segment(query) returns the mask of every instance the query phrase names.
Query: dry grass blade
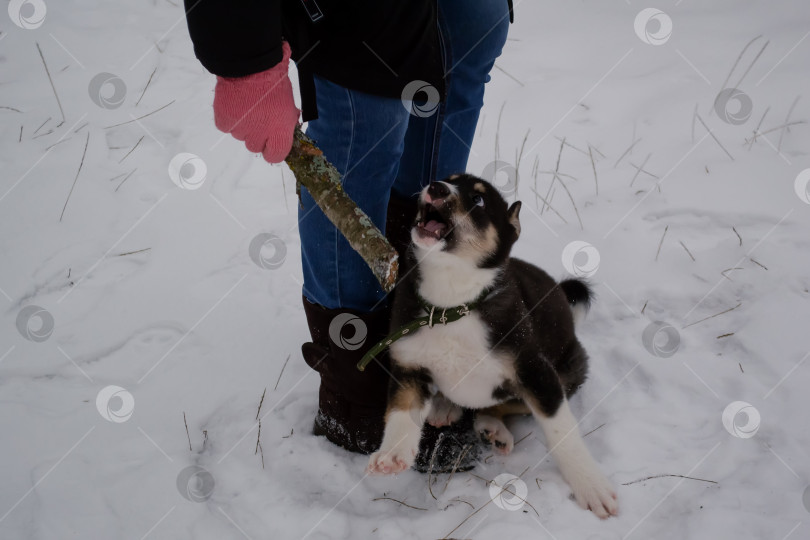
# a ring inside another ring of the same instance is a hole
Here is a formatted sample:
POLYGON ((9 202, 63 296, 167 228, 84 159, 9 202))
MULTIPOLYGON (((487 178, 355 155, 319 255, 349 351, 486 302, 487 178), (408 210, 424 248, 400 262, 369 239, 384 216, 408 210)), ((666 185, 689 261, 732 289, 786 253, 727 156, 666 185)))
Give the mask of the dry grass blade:
POLYGON ((145 93, 149 86, 151 82, 153 77, 157 71, 157 67, 155 67, 155 68, 151 74, 142 92, 135 104, 135 106, 138 106, 145 93))
MULTIPOLYGON (((733 65, 726 78, 720 87, 721 89, 725 89, 727 84, 737 67, 742 57, 750 46, 756 41, 762 37, 762 35, 758 35, 747 43, 739 54, 733 65)), ((711 114, 713 110, 713 106, 709 109, 709 114, 711 114)))
MULTIPOLYGON (((562 153, 565 145, 565 138, 563 138, 561 142, 560 147, 557 158, 555 169, 548 189, 545 198, 545 200, 551 201, 551 196, 552 188, 554 187, 555 179, 558 179, 557 173, 559 173, 559 169, 561 158, 562 153)), ((543 214, 545 210, 545 203, 541 209, 540 213, 543 214)))
POLYGON ((689 324, 683 327, 683 329, 687 328, 710 319, 724 314, 734 310, 741 306, 741 302, 735 306, 721 312, 699 320, 689 324))
POLYGON ((145 135, 140 138, 129 152, 124 156, 121 159, 118 163, 121 164, 128 156, 134 152, 143 140, 145 137, 145 135))
POLYGON ((734 157, 730 153, 722 144, 712 131, 702 119, 698 113, 697 118, 707 131, 709 134, 721 148, 729 157, 734 162, 734 157))
POLYGON ((766 41, 766 42, 754 58, 745 71, 733 86, 738 89, 744 79, 758 60, 764 51, 767 47, 771 41, 766 41))
POLYGON ((592 147, 588 144, 588 153, 592 165, 593 175, 594 173, 595 191, 597 197, 599 193, 598 182, 598 178, 592 151, 592 147))
POLYGON ((805 124, 807 122, 803 120, 798 120, 800 121, 795 121, 786 123, 778 126, 759 133, 754 137, 755 139, 759 137, 778 130, 783 130, 795 125, 805 124))
POLYGON ((40 56, 55 97, 62 117, 62 122, 58 125, 62 125, 65 121, 65 116, 63 108, 54 84, 43 53, 37 41, 36 46, 40 56))
POLYGON ((187 435, 188 443, 189 447, 189 451, 192 451, 192 446, 191 444, 189 431, 185 412, 183 410, 183 416, 185 428, 187 435))
POLYGON ((616 168, 621 161, 632 151, 634 147, 641 139, 642 138, 639 138, 634 140, 628 148, 621 155, 614 164, 614 168, 616 168))
POLYGON ((676 474, 659 474, 640 479, 631 482, 620 484, 626 486, 641 482, 652 479, 662 478, 667 477, 671 477, 687 479, 704 482, 715 484, 718 484, 718 482, 710 480, 687 476, 676 474))
POLYGON ((127 121, 112 125, 103 127, 103 129, 109 129, 125 125, 139 121, 160 111, 168 107, 173 104, 177 100, 172 100, 172 101, 161 107, 141 116, 132 119, 127 121))
POLYGON ((260 402, 258 406, 256 416, 255 416, 254 420, 258 420, 259 416, 263 403, 266 393, 266 386, 265 388, 262 395, 260 399, 260 402))
POLYGON ((650 153, 649 153, 644 160, 641 165, 637 168, 636 172, 633 177, 630 184, 630 187, 632 187, 635 181, 640 173, 644 168, 644 167, 650 158, 652 154, 650 153))
POLYGON ((735 227, 732 227, 733 232, 736 234, 739 240, 739 245, 742 246, 743 242, 741 235, 737 232, 735 227))
POLYGON ((395 502, 412 509, 423 511, 427 511, 429 509, 419 507, 415 507, 397 499, 396 499, 389 497, 378 497, 371 500, 374 501, 387 500, 395 502))
POLYGON ((604 423, 599 426, 591 430, 583 435, 583 439, 584 438, 591 434, 600 429, 606 425, 606 423, 604 423))
POLYGON ((530 187, 530 190, 534 193, 536 197, 541 199, 545 205, 546 204, 564 223, 568 223, 566 219, 544 198, 533 188, 530 187))
POLYGON ((695 258, 687 247, 683 241, 679 241, 680 245, 682 246, 689 256, 694 263, 695 259, 695 258))
POLYGON ((149 248, 145 248, 128 252, 120 253, 112 256, 118 257, 121 257, 140 253, 145 252, 151 250, 151 247, 147 247, 149 248))
POLYGON ((124 179, 118 184, 114 191, 117 192, 126 181, 136 172, 137 168, 136 166, 136 168, 126 175, 124 179))
POLYGON ((767 271, 768 269, 768 268, 756 260, 752 258, 749 257, 749 260, 762 268, 767 271))
POLYGON ((288 357, 287 357, 278 377, 277 381, 274 388, 274 392, 276 389, 277 391, 278 385, 283 374, 284 369, 285 369, 287 364, 289 361, 291 355, 288 354, 288 357))
POLYGON ((748 144, 748 150, 750 151, 759 133, 759 130, 764 120, 770 109, 769 105, 765 110, 761 118, 753 132, 753 135, 750 141, 747 140, 748 144))
POLYGON ((61 222, 65 212, 66 207, 71 196, 77 181, 83 165, 86 154, 89 142, 89 138, 90 132, 87 133, 86 141, 79 167, 68 195, 63 207, 59 220, 61 222))
POLYGON ((473 448, 474 444, 466 444, 454 463, 450 473, 443 489, 442 493, 446 492, 450 482, 452 479, 458 468, 458 467, 463 459, 469 452, 473 448))
MULTIPOLYGON (((790 117, 801 96, 799 94, 795 99, 789 109, 785 119, 785 125, 788 125, 790 121, 790 117)), ((787 130, 788 133, 790 130, 788 126, 784 130, 780 131, 777 147, 777 151, 781 151, 781 147, 784 134, 787 130)))
POLYGON ((584 226, 574 199, 572 195, 566 185, 556 173, 554 176, 558 181, 561 185, 567 194, 571 202, 574 209, 581 228, 584 232, 584 226))
POLYGON ((663 243, 665 237, 668 231, 668 226, 667 224, 663 233, 659 243, 656 255, 654 260, 657 262, 663 243))

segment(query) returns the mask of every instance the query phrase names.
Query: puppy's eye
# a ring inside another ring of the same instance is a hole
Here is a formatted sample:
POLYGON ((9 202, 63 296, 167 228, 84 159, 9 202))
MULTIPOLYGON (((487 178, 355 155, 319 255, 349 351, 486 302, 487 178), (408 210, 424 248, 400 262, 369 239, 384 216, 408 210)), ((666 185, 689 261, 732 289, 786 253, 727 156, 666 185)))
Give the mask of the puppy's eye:
POLYGON ((477 195, 473 195, 472 200, 474 202, 476 206, 483 207, 485 206, 484 198, 480 195, 476 194, 477 195))

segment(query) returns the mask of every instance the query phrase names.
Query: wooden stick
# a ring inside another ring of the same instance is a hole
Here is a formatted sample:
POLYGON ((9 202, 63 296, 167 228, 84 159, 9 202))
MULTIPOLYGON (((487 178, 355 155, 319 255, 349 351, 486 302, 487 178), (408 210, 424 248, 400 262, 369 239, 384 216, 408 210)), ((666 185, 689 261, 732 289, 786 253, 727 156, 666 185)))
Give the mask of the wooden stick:
POLYGON ((296 128, 293 146, 285 161, 295 175, 297 182, 305 187, 326 216, 346 238, 352 247, 365 261, 385 292, 390 292, 396 283, 398 271, 398 254, 385 237, 369 218, 344 191, 340 181, 340 175, 333 165, 328 162, 313 140, 306 136, 300 129, 296 128))

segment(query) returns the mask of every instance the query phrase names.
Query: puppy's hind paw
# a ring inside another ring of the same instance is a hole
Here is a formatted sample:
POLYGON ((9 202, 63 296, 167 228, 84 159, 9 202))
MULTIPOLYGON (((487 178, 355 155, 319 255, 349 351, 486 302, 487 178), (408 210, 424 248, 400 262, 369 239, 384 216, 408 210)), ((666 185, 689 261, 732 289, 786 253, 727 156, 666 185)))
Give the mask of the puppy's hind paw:
POLYGON ((431 408, 426 420, 431 426, 438 427, 447 426, 456 422, 461 418, 463 411, 461 407, 451 402, 445 398, 434 398, 431 408))
POLYGON ((494 416, 482 415, 478 415, 475 420, 474 427, 485 444, 492 444, 495 452, 500 455, 506 455, 510 454, 514 446, 514 437, 502 421, 494 416))

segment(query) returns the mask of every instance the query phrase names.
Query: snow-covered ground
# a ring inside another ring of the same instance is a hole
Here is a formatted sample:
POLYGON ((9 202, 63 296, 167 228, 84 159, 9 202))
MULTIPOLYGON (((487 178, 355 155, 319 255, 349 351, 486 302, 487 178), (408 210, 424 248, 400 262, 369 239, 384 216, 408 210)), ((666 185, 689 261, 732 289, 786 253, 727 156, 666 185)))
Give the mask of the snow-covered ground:
MULTIPOLYGON (((619 491, 621 515, 603 522, 577 507, 530 419, 513 422, 517 440, 526 437, 508 458, 491 457, 470 473, 427 477, 412 471, 391 479, 364 477, 365 457, 346 453, 309 433, 316 404, 317 376, 304 365, 298 347, 308 337, 300 301, 300 266, 293 177, 285 167, 269 165, 214 128, 211 110, 213 79, 194 59, 181 8, 168 1, 44 0, 48 10, 40 27, 24 29, 0 15, 0 438, 0 538, 247 538, 314 539, 553 538, 557 539, 810 538, 810 360, 810 199, 808 195, 810 125, 784 123, 810 120, 810 14, 804 0, 664 2, 659 13, 638 2, 516 2, 516 20, 490 86, 468 170, 480 174, 496 156, 513 165, 525 138, 517 196, 524 201, 523 234, 515 253, 562 277, 567 269, 590 275, 600 298, 578 334, 592 357, 591 378, 573 402, 586 442, 619 491), (207 171, 198 189, 181 189, 171 181, 168 164, 181 152, 200 156, 181 171, 207 171), (486 482, 504 473, 522 477, 511 484, 526 493, 526 505, 507 494, 492 496, 486 482), (277 236, 281 250, 262 252, 272 268, 259 267, 250 242, 260 234, 277 236), (587 242, 576 255, 563 250, 573 241, 587 242), (548 173, 556 164, 569 194, 548 173), (764 114, 756 141, 747 145, 764 114), (546 210, 534 190, 552 203, 546 210)), ((36 4, 9 3, 37 27, 36 4)))

